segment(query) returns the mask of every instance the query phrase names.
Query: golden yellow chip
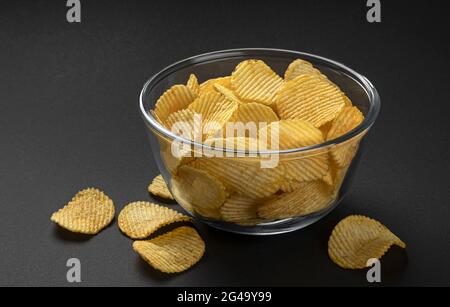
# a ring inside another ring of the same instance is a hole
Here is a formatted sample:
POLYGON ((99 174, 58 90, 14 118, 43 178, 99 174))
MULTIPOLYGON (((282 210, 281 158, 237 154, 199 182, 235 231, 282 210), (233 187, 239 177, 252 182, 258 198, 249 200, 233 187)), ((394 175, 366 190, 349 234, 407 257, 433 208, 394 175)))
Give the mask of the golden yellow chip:
POLYGON ((154 112, 159 120, 164 124, 169 115, 182 109, 185 109, 189 104, 193 102, 196 97, 195 93, 185 85, 174 85, 161 96, 156 103, 154 112))
POLYGON ((308 182, 304 182, 301 187, 297 188, 291 192, 281 194, 275 198, 268 201, 258 207, 258 216, 269 219, 281 219, 299 216, 303 216, 323 210, 330 206, 332 202, 331 194, 328 187, 321 181, 310 181, 308 182))
POLYGON ((148 187, 148 191, 152 194, 159 197, 167 199, 174 199, 168 188, 168 187, 162 175, 159 175, 154 178, 152 182, 148 187))
POLYGON ((205 244, 195 228, 183 226, 164 234, 150 240, 142 241, 135 241, 133 244, 133 249, 149 264, 156 269, 165 273, 176 273, 184 271, 188 269, 198 262, 202 257, 205 251, 205 244))
POLYGON ((351 107, 353 106, 352 102, 349 97, 348 98, 345 94, 344 96, 344 100, 346 108, 347 107, 351 107))
POLYGON ((217 84, 229 89, 231 89, 231 79, 230 75, 225 77, 221 77, 207 80, 201 84, 200 85, 200 94, 204 94, 204 93, 212 91, 216 91, 215 87, 213 87, 217 84))
POLYGON ((341 110, 337 116, 332 122, 330 129, 327 135, 327 140, 331 140, 343 135, 357 127, 364 119, 363 114, 359 111, 357 107, 350 106, 346 106, 341 110))
POLYGON ((332 186, 334 185, 334 181, 332 173, 332 171, 330 168, 328 171, 322 179, 327 185, 332 186))
POLYGON ((241 99, 248 101, 259 102, 271 106, 274 102, 274 97, 283 83, 283 79, 279 76, 266 64, 260 60, 247 60, 240 63, 233 72, 231 78, 231 83, 232 87, 241 99))
POLYGON ((211 91, 200 95, 188 108, 193 112, 201 114, 202 127, 202 131, 204 135, 203 139, 214 136, 220 131, 221 131, 226 122, 230 119, 235 111, 238 107, 238 103, 229 100, 219 93, 217 92, 211 91))
POLYGON ((245 158, 240 159, 236 158, 199 158, 189 164, 194 167, 206 171, 223 183, 228 190, 253 198, 264 198, 270 196, 278 191, 284 171, 281 167, 271 168, 262 168, 259 161, 246 160, 245 158))
POLYGON ((195 206, 193 207, 193 211, 197 214, 201 216, 209 219, 222 220, 222 216, 219 208, 207 208, 195 206))
POLYGON ((297 181, 309 181, 322 178, 325 176, 328 171, 329 167, 329 163, 328 154, 317 154, 316 156, 306 157, 299 156, 298 158, 294 158, 290 161, 281 160, 280 163, 284 166, 285 170, 285 178, 290 180, 297 181))
MULTIPOLYGON (((332 140, 337 138, 349 132, 359 125, 364 119, 364 117, 360 111, 355 107, 344 107, 338 115, 332 122, 330 129, 327 135, 327 140, 332 140)), ((339 144, 332 148, 331 155, 336 163, 339 167, 343 167, 350 164, 350 163, 357 151, 359 142, 362 136, 357 136, 352 139, 347 141, 344 143, 339 144)))
POLYGON ((327 79, 327 77, 321 73, 318 69, 314 68, 312 64, 311 63, 304 60, 298 59, 297 59, 290 64, 287 69, 284 77, 286 81, 288 81, 292 80, 297 77, 304 74, 314 74, 322 78, 327 79))
POLYGON ((188 109, 183 109, 169 115, 165 123, 165 126, 174 133, 178 135, 187 139, 194 140, 196 136, 201 134, 201 124, 200 115, 195 113, 188 109), (198 118, 194 118, 197 114, 198 118))
POLYGON ((163 207, 153 203, 140 201, 131 203, 124 207, 120 213, 118 219, 118 225, 120 229, 124 234, 133 239, 143 239, 148 237, 157 230, 164 226, 177 222, 191 221, 191 218, 176 211, 169 208, 163 207))
POLYGON ((295 180, 289 179, 285 179, 280 186, 280 190, 283 192, 291 192, 302 187, 304 185, 302 182, 295 180))
POLYGON ((218 83, 217 83, 215 84, 214 85, 214 89, 221 94, 227 99, 236 103, 241 104, 242 102, 235 94, 232 90, 218 83))
POLYGON ((241 195, 237 194, 233 194, 228 198, 220 209, 221 215, 224 221, 231 222, 240 225, 246 226, 255 225, 260 223, 264 220, 258 217, 257 212, 258 201, 254 199, 241 195))
POLYGON ((320 130, 316 128, 311 124, 303 120, 295 119, 291 119, 289 120, 282 120, 274 122, 267 126, 260 129, 259 133, 262 142, 267 141, 267 148, 272 149, 292 149, 310 146, 322 143, 324 139, 320 130), (274 142, 273 136, 275 136, 278 135, 278 145, 274 142))
POLYGON ((207 208, 219 208, 224 202, 228 196, 228 194, 223 184, 219 181, 211 174, 204 170, 197 169, 188 165, 184 165, 178 168, 177 174, 172 177, 172 186, 176 187, 177 193, 175 196, 176 200, 181 202, 181 204, 186 203, 190 204, 194 209, 198 207, 207 208), (180 200, 176 198, 180 196, 180 200))
POLYGON ((87 234, 97 234, 108 225, 110 224, 114 217, 115 209, 112 200, 106 195, 103 192, 93 188, 88 188, 77 193, 68 204, 56 212, 51 216, 51 220, 63 228, 73 232, 87 234))
POLYGON ((308 74, 306 75, 301 75, 285 83, 278 92, 275 99, 278 115, 283 119, 301 119, 309 122, 316 127, 320 127, 324 124, 334 119, 340 111, 345 106, 344 96, 338 87, 330 82, 314 74, 308 74))
MULTIPOLYGON (((246 130, 246 136, 248 136, 251 129, 256 130, 255 133, 257 134, 257 130, 264 125, 269 125, 270 123, 278 121, 278 117, 271 107, 258 103, 247 103, 239 105, 233 116, 230 121, 234 122, 236 124, 242 124, 246 130), (248 125, 254 125, 252 126, 248 125)), ((245 136, 244 134, 239 136, 245 136)), ((255 138, 258 135, 254 135, 255 138)))
POLYGON ((402 248, 406 248, 405 242, 403 242, 387 228, 376 220, 363 216, 353 215, 341 220, 335 227, 330 237, 328 244, 328 253, 333 262, 345 269, 362 269, 367 267, 367 261, 372 258, 380 259, 392 245, 396 245, 402 248))
POLYGON ((199 85, 197 77, 193 74, 191 74, 188 80, 186 85, 191 91, 197 95, 201 94, 200 93, 200 85, 199 85))
POLYGON ((161 146, 160 151, 162 161, 167 170, 172 174, 175 174, 179 166, 186 164, 194 159, 193 157, 193 153, 190 146, 187 146, 187 148, 184 148, 183 144, 172 143, 170 140, 165 140, 160 142, 161 146), (174 148, 171 148, 173 144, 174 148))
MULTIPOLYGON (((272 140, 273 135, 278 131, 278 144, 279 149, 291 149, 309 146, 322 143, 324 139, 320 130, 316 128, 311 124, 305 121, 297 119, 291 120, 282 120, 278 122, 274 122, 265 128, 259 130, 260 141, 264 144, 263 137, 267 140, 270 145, 268 147, 272 149, 277 149, 276 145, 272 140)), ((328 170, 328 153, 316 150, 308 153, 290 154, 286 156, 280 157, 280 165, 284 166, 286 179, 297 181, 307 181, 322 178, 328 170)))
POLYGON ((330 121, 326 123, 319 127, 319 129, 322 133, 324 140, 326 140, 327 136, 328 133, 331 127, 333 121, 330 121))
POLYGON ((332 190, 332 194, 333 198, 337 197, 339 192, 347 173, 349 166, 350 165, 344 166, 346 167, 340 168, 338 167, 335 162, 331 161, 329 170, 326 175, 322 178, 322 181, 326 183, 332 190))

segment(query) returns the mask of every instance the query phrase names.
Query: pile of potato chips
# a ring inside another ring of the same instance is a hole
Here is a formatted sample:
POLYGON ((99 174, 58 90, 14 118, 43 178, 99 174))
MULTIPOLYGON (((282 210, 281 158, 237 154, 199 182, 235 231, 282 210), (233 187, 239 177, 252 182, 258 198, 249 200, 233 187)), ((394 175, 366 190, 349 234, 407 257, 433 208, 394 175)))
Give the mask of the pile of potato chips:
POLYGON ((194 142, 183 144, 183 149, 174 154, 174 142, 158 134, 162 162, 171 175, 170 186, 173 197, 186 209, 206 218, 244 225, 253 225, 269 221, 308 215, 327 209, 334 203, 347 170, 358 149, 359 142, 364 132, 344 142, 301 151, 295 149, 313 146, 335 139, 351 131, 364 120, 363 114, 337 86, 310 63, 299 59, 291 63, 282 78, 261 60, 247 60, 239 63, 231 75, 208 80, 200 84, 196 76, 191 75, 187 83, 174 85, 159 98, 151 112, 156 119, 170 131, 194 142), (276 154, 279 150, 294 149, 291 153, 276 154), (277 160, 271 166, 263 167, 269 160, 277 160), (273 153, 268 156, 260 153, 265 151, 273 153), (200 143, 207 145, 202 147, 191 145, 200 143))
MULTIPOLYGON (((208 80, 200 84, 196 76, 191 75, 186 85, 174 85, 161 96, 152 112, 156 119, 168 129, 184 138, 195 141, 175 155, 173 142, 159 135, 161 157, 170 177, 170 189, 162 176, 158 174, 147 188, 150 193, 161 198, 174 199, 188 211, 209 219, 250 226, 270 221, 313 214, 329 208, 335 200, 347 171, 355 155, 364 132, 344 142, 300 150, 296 149, 317 145, 337 138, 351 131, 364 120, 364 116, 342 91, 310 63, 299 59, 291 63, 282 78, 261 60, 249 60, 239 63, 230 76, 208 80), (247 127, 243 130, 233 129, 238 125, 247 127), (277 153, 275 163, 263 163, 272 162, 273 153, 277 153), (293 149, 293 151, 281 153, 277 151, 293 149), (198 147, 195 143, 208 145, 198 147), (263 151, 270 151, 268 157, 263 151)), ((205 251, 205 243, 193 227, 182 225, 155 237, 155 233, 170 224, 193 222, 191 218, 172 209, 145 201, 127 204, 118 215, 118 225, 123 234, 134 240, 133 249, 155 269, 168 273, 181 272, 191 267, 201 259, 205 251)), ((336 225, 328 242, 328 253, 332 261, 344 269, 365 269, 370 258, 381 258, 392 245, 406 248, 406 244, 379 222, 364 216, 348 216, 336 225)), ((99 189, 89 188, 78 192, 67 205, 53 214, 51 220, 69 231, 92 235, 98 233, 113 221, 115 213, 113 201, 99 189)))

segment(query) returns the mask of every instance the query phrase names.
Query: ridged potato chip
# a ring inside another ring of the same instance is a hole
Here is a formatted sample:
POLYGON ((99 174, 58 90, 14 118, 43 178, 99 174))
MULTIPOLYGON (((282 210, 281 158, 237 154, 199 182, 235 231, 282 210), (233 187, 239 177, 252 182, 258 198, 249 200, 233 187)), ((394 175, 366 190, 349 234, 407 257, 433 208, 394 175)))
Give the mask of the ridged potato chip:
POLYGON ((161 96, 156 103, 155 107, 154 112, 159 120, 164 124, 169 115, 182 109, 184 109, 191 103, 192 103, 197 96, 191 89, 184 85, 174 85, 161 96))
POLYGON ((169 115, 166 121, 165 126, 174 133, 182 137, 192 140, 196 139, 196 135, 201 135, 202 131, 201 124, 200 115, 195 113, 189 109, 183 109, 169 115), (197 114, 198 118, 194 118, 197 114))
POLYGON ((191 221, 191 218, 176 211, 169 208, 164 207, 148 202, 140 201, 131 203, 124 207, 120 213, 118 219, 118 224, 119 228, 124 234, 133 239, 143 239, 148 237, 162 227, 176 222, 191 221))
MULTIPOLYGON (((268 147, 271 149, 278 149, 272 142, 272 137, 273 129, 278 129, 279 139, 279 150, 299 148, 322 143, 324 139, 320 130, 316 128, 311 124, 303 120, 295 119, 289 120, 282 120, 275 122, 260 130, 259 135, 265 135, 270 144, 268 147)), ((328 171, 328 152, 320 152, 316 150, 307 154, 300 153, 298 154, 290 154, 285 157, 280 157, 280 164, 284 166, 286 179, 297 181, 307 181, 322 178, 328 171)))
POLYGON ((223 183, 228 190, 253 198, 265 198, 277 192, 281 183, 281 178, 285 171, 281 167, 271 168, 261 168, 259 161, 233 158, 199 158, 189 164, 194 167, 206 171, 223 183))
POLYGON ((267 148, 272 149, 278 149, 282 150, 287 149, 292 149, 310 146, 322 143, 324 139, 320 130, 316 128, 311 124, 303 120, 297 119, 291 119, 287 120, 282 120, 274 122, 260 130, 258 134, 262 136, 265 135, 267 138, 267 148), (271 135, 277 133, 278 131, 278 147, 276 144, 272 144, 272 139, 271 135))
POLYGON ((332 171, 330 168, 325 175, 324 175, 322 179, 327 185, 332 186, 334 185, 334 181, 332 173, 332 171))
POLYGON ((376 220, 363 216, 353 215, 341 220, 335 227, 330 237, 328 244, 328 252, 332 261, 341 267, 347 269, 362 269, 367 267, 367 261, 371 258, 375 258, 380 259, 392 245, 396 245, 402 248, 406 248, 406 244, 402 241, 387 228, 376 220))
POLYGON ((302 183, 302 186, 290 192, 281 194, 275 198, 264 203, 258 207, 258 216, 269 219, 281 219, 299 216, 303 216, 323 210, 330 206, 332 202, 331 194, 328 187, 321 181, 311 181, 302 183))
POLYGON ((222 220, 222 216, 220 210, 220 208, 207 208, 196 206, 194 206, 193 209, 194 212, 199 215, 206 218, 211 219, 218 220, 222 220))
POLYGON ((304 60, 298 59, 294 61, 288 66, 284 76, 286 82, 292 80, 297 77, 304 74, 314 74, 322 78, 326 79, 328 78, 324 75, 309 62, 304 60))
POLYGON ((326 80, 314 74, 309 74, 305 75, 301 75, 285 83, 279 90, 275 99, 278 115, 283 119, 301 119, 309 122, 316 127, 320 127, 329 121, 333 120, 345 105, 344 95, 337 86, 326 80))
POLYGON ((333 199, 334 198, 336 198, 346 176, 349 166, 350 165, 344 166, 346 167, 340 168, 338 167, 335 162, 331 161, 330 164, 330 168, 326 175, 322 178, 322 181, 326 183, 332 190, 333 199))
MULTIPOLYGON (((256 134, 257 134, 257 130, 261 128, 261 125, 269 125, 270 123, 278 121, 279 119, 278 117, 271 107, 258 103, 246 103, 238 106, 237 110, 234 113, 231 121, 235 123, 241 123, 245 126, 250 124, 254 125, 256 134)), ((247 131, 245 136, 249 136, 249 131, 247 131)), ((255 137, 258 135, 253 135, 255 137)))
POLYGON ((157 175, 159 176, 156 176, 148 187, 148 189, 149 193, 162 198, 169 199, 173 200, 174 199, 170 191, 169 190, 167 185, 162 175, 157 175))
POLYGON ((291 192, 302 187, 304 185, 302 182, 295 180, 289 179, 285 179, 280 186, 280 190, 283 192, 291 192))
POLYGON ((178 273, 187 270, 199 261, 202 257, 205 251, 205 244, 204 242, 196 230, 192 227, 182 226, 174 230, 149 240, 141 241, 135 241, 133 244, 133 249, 149 264, 154 268, 165 273, 178 273))
POLYGON ((167 140, 161 140, 160 142, 161 146, 160 151, 162 161, 166 169, 172 174, 176 174, 178 167, 182 165, 186 164, 194 159, 192 149, 191 151, 191 146, 185 144, 181 144, 173 143, 167 140), (172 149, 172 145, 174 145, 175 149, 172 149), (183 145, 186 145, 185 149, 183 145))
POLYGON ((351 107, 353 106, 352 102, 349 97, 348 98, 345 94, 344 96, 344 100, 346 108, 347 107, 351 107))
POLYGON ((177 174, 172 177, 172 185, 176 186, 176 190, 179 191, 179 196, 183 198, 183 203, 186 202, 195 208, 199 207, 206 208, 219 208, 227 198, 228 194, 223 184, 212 175, 205 170, 198 169, 188 165, 184 165, 178 168, 177 174))
POLYGON ((243 103, 235 94, 232 90, 218 83, 217 83, 213 85, 215 90, 221 94, 227 99, 234 102, 241 104, 243 103))
POLYGON ((298 156, 298 158, 290 161, 281 160, 280 163, 284 166, 285 172, 285 178, 290 180, 297 181, 309 181, 322 178, 327 174, 329 167, 329 162, 328 153, 318 154, 316 156, 306 157, 298 156))
POLYGON ((319 129, 322 133, 324 140, 326 140, 327 136, 328 133, 331 127, 333 121, 330 121, 326 123, 319 127, 319 129))
POLYGON ((351 106, 345 106, 339 113, 333 121, 327 135, 327 140, 331 140, 343 135, 357 127, 364 119, 363 114, 359 111, 357 107, 351 106))
POLYGON ((201 84, 200 85, 200 94, 204 94, 204 93, 212 91, 216 91, 215 87, 214 86, 218 84, 226 88, 231 89, 232 88, 231 83, 231 76, 227 76, 225 77, 221 77, 207 80, 201 84))
POLYGON ((274 102, 274 98, 283 83, 283 79, 279 76, 266 64, 260 60, 247 60, 238 64, 238 65, 233 72, 231 78, 231 83, 232 87, 241 99, 248 101, 259 102, 271 106, 274 102))
POLYGON ((257 207, 260 201, 241 195, 237 194, 233 194, 228 198, 220 209, 221 215, 224 221, 231 222, 236 224, 245 226, 254 225, 261 223, 264 219, 259 218, 257 214, 257 207))
POLYGON ((201 115, 203 138, 204 139, 214 136, 220 131, 233 115, 235 111, 238 107, 238 103, 232 101, 225 98, 224 96, 217 92, 210 91, 200 95, 188 108, 192 111, 201 115))
POLYGON ((199 85, 197 77, 193 74, 190 74, 190 76, 188 80, 186 85, 191 91, 197 95, 201 94, 200 93, 200 85, 199 85))
POLYGON ((72 232, 92 235, 98 233, 103 229, 110 224, 114 217, 115 213, 114 205, 112 200, 100 190, 92 188, 88 188, 77 193, 68 204, 56 212, 51 217, 51 221, 55 222, 61 227, 66 229, 72 232))
MULTIPOLYGON (((364 119, 363 114, 355 107, 344 107, 338 115, 332 122, 330 129, 327 135, 327 140, 332 140, 337 138, 349 132, 358 126, 364 119)), ((343 167, 349 164, 357 151, 358 144, 362 136, 357 136, 352 139, 347 141, 344 143, 339 144, 332 148, 331 155, 336 163, 339 167, 343 167)))

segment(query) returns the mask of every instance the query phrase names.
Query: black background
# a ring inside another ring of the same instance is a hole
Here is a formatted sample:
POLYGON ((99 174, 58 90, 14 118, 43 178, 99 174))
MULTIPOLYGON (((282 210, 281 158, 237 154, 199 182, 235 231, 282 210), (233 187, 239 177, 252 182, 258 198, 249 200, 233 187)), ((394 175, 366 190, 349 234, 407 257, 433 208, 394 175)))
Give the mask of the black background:
POLYGON ((448 93, 449 75, 447 17, 441 1, 382 1, 382 23, 370 25, 366 20, 366 1, 178 1, 106 1, 82 0, 82 24, 69 24, 66 20, 66 1, 0 1, 0 285, 67 285, 65 264, 68 258, 77 257, 82 261, 82 286, 118 285, 123 286, 234 286, 366 285, 365 271, 345 271, 333 264, 327 257, 327 239, 333 227, 341 218, 354 213, 367 215, 380 220, 408 244, 406 252, 394 247, 382 260, 382 285, 450 285, 449 164, 449 100, 448 93), (142 85, 151 75, 172 62, 204 52, 240 47, 273 47, 310 52, 337 60, 366 75, 379 90, 382 100, 382 111, 368 138, 367 146, 352 191, 336 210, 318 223, 297 232, 271 237, 253 237, 230 234, 199 225, 199 229, 207 244, 207 253, 200 263, 184 274, 164 275, 151 269, 132 250, 130 240, 120 234, 116 223, 91 239, 60 231, 49 219, 51 213, 61 207, 80 189, 90 186, 100 187, 115 201, 117 212, 130 201, 151 199, 146 190, 148 182, 158 174, 137 108, 138 95, 142 85))

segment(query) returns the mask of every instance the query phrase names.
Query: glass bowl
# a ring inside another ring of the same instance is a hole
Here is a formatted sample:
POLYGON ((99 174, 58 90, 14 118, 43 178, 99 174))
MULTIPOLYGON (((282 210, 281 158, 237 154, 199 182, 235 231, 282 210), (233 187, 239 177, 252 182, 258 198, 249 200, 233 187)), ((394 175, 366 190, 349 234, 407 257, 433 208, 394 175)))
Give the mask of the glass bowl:
POLYGON ((150 78, 145 84, 140 94, 139 109, 147 128, 153 154, 160 171, 175 199, 185 211, 196 219, 213 227, 230 232, 257 235, 279 234, 303 228, 317 221, 333 210, 342 200, 350 188, 362 151, 364 137, 377 118, 380 108, 380 99, 376 90, 367 78, 340 63, 319 56, 295 51, 257 48, 259 49, 238 49, 213 52, 192 57, 178 62, 167 67, 150 78), (151 111, 159 97, 174 84, 185 84, 191 74, 195 74, 200 82, 213 78, 230 75, 237 64, 248 59, 257 59, 262 60, 281 76, 292 61, 298 59, 309 61, 339 87, 351 100, 365 116, 363 122, 353 130, 335 139, 313 146, 284 150, 241 151, 234 149, 212 147, 207 145, 180 137, 160 124, 151 111), (296 166, 303 165, 325 159, 329 161, 335 152, 346 158, 341 164, 329 162, 329 168, 320 179, 309 180, 305 173, 295 173, 296 166), (199 173, 189 173, 191 163, 203 163, 204 159, 221 159, 220 163, 199 173), (293 187, 292 181, 282 183, 271 178, 274 172, 282 173, 284 169, 300 176, 293 187), (175 142, 180 142, 188 147, 185 157, 174 157, 170 146, 175 142), (279 162, 274 169, 262 167, 264 159, 276 156, 279 162), (223 157, 220 158, 207 158, 196 153, 206 151, 223 157), (223 182, 224 190, 216 190, 216 181, 223 182), (210 204, 212 208, 204 207, 210 204), (278 186, 272 185, 277 181, 278 186))

